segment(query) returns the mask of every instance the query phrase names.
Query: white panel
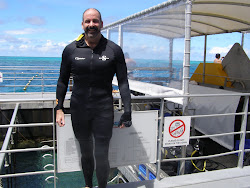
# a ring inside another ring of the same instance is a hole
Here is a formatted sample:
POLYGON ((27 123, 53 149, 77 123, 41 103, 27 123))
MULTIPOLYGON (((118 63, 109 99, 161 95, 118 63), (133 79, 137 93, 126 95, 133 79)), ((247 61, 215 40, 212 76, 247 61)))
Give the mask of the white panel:
POLYGON ((71 122, 71 115, 66 114, 65 117, 65 125, 66 126, 62 127, 57 126, 57 163, 58 173, 63 172, 80 171, 81 169, 80 150, 78 144, 79 144, 74 135, 71 122))
MULTIPOLYGON (((123 166, 135 164, 150 163, 156 163, 157 139, 158 115, 158 111, 138 111, 132 113, 132 120, 133 124, 131 127, 122 129, 118 128, 113 128, 113 135, 111 139, 109 154, 110 166, 113 167, 123 166)), ((66 123, 64 127, 57 127, 57 154, 58 172, 81 171, 80 158, 80 154, 78 144, 74 136, 71 123, 71 115, 65 115, 65 123, 66 123)), ((117 125, 119 120, 122 113, 120 112, 115 114, 114 124, 117 125)))

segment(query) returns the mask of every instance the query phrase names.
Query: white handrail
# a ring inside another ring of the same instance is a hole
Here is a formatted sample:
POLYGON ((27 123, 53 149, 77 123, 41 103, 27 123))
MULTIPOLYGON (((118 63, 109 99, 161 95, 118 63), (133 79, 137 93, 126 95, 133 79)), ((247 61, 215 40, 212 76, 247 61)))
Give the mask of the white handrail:
MULTIPOLYGON (((13 127, 9 127, 3 143, 0 153, 0 170, 2 166, 4 161, 6 151, 7 151, 7 147, 8 147, 12 132, 13 127)), ((11 125, 13 125, 16 118, 17 113, 19 105, 19 103, 17 103, 15 107, 15 110, 14 110, 10 124, 11 125)))

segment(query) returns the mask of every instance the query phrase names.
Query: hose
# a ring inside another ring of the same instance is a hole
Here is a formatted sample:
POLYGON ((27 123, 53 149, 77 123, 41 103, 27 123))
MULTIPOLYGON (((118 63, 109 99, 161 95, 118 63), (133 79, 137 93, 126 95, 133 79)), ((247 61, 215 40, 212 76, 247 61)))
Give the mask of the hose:
MULTIPOLYGON (((193 165, 197 170, 202 172, 206 171, 206 159, 204 162, 204 166, 202 170, 198 168, 195 164, 191 158, 191 161, 193 165)), ((197 151, 198 150, 194 150, 191 155, 192 158, 193 156, 197 151)))

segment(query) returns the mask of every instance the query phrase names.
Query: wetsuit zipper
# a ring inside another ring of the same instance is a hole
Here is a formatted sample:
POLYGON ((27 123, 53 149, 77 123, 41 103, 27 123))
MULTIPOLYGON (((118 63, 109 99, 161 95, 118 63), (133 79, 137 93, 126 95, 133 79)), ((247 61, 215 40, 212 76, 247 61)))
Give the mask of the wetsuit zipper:
MULTIPOLYGON (((90 74, 92 78, 93 74, 93 72, 92 74, 93 68, 93 55, 94 51, 92 50, 91 60, 90 65, 90 74)), ((92 83, 90 82, 89 95, 90 98, 92 95, 92 83)), ((90 78, 90 81, 91 81, 94 79, 90 78)))

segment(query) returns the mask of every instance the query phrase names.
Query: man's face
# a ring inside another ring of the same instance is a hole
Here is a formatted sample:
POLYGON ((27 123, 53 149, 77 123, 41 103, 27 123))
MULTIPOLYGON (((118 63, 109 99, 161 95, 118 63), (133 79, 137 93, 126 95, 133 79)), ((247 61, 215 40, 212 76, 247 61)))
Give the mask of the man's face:
POLYGON ((82 24, 83 30, 84 30, 87 37, 91 38, 95 38, 100 32, 102 27, 103 27, 103 23, 100 19, 100 15, 99 14, 96 10, 92 9, 89 9, 83 16, 83 20, 82 24))

